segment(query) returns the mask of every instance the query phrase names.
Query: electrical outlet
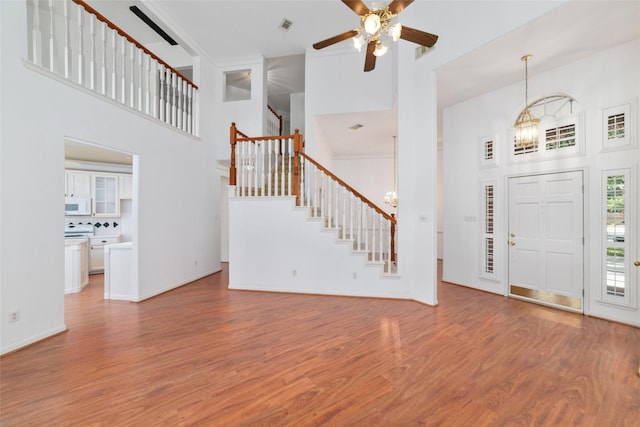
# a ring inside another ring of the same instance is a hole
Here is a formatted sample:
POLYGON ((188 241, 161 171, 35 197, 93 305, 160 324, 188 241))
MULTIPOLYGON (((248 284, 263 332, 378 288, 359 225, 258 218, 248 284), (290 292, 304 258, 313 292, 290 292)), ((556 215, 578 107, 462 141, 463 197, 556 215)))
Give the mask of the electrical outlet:
POLYGON ((14 312, 9 312, 9 323, 13 323, 19 321, 20 319, 20 312, 18 311, 12 311, 14 312))
POLYGON ((355 279, 357 279, 357 273, 355 272, 352 273, 352 278, 355 279))
POLYGON ((298 272, 294 269, 293 271, 292 269, 292 276, 295 277, 296 277, 297 273, 298 272))

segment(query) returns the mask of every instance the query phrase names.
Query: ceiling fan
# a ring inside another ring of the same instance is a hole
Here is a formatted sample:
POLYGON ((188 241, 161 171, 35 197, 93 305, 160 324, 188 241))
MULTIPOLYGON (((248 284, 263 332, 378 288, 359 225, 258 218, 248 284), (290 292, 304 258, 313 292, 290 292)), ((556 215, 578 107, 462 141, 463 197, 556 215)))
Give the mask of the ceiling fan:
POLYGON ((360 16, 361 28, 354 29, 313 44, 314 48, 318 50, 353 37, 354 44, 358 49, 367 44, 364 68, 365 73, 375 68, 376 58, 385 54, 388 49, 384 44, 382 38, 387 37, 394 41, 402 39, 427 47, 431 47, 436 43, 438 36, 396 23, 392 23, 394 17, 415 0, 393 0, 385 7, 371 9, 361 0, 342 0, 342 2, 360 16))

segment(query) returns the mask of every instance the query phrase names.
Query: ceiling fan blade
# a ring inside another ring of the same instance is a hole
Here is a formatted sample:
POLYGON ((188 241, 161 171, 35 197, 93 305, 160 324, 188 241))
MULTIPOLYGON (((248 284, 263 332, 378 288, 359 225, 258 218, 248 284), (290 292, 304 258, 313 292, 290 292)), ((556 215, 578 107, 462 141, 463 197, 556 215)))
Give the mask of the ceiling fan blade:
POLYGON ((425 32, 409 27, 403 25, 401 33, 400 38, 426 47, 431 47, 435 44, 438 39, 437 35, 425 32))
POLYGON ((342 2, 355 12, 357 14, 361 16, 366 14, 369 12, 369 8, 361 1, 363 0, 342 0, 342 2))
POLYGON ((389 11, 393 14, 398 14, 413 2, 415 0, 393 0, 388 6, 389 11))
POLYGON ((374 54, 376 43, 375 41, 371 41, 367 46, 367 50, 365 60, 364 71, 367 72, 373 70, 375 67, 376 60, 376 56, 374 54))
POLYGON ((319 42, 313 44, 313 47, 318 50, 329 46, 342 41, 353 37, 359 34, 358 30, 354 29, 319 42))

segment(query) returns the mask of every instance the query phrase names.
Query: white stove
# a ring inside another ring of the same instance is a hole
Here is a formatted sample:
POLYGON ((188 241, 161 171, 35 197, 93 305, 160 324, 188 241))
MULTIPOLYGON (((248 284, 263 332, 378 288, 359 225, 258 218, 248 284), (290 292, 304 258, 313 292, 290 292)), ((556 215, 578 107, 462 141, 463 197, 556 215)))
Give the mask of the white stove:
POLYGON ((65 239, 87 239, 94 236, 94 227, 92 224, 70 223, 66 223, 64 233, 65 239))

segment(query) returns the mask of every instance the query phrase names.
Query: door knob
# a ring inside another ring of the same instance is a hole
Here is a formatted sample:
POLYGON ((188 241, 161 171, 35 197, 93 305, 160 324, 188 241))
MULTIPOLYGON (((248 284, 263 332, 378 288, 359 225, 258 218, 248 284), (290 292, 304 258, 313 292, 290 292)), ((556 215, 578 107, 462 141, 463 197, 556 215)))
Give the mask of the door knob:
POLYGON ((517 244, 513 241, 511 241, 508 243, 512 246, 515 246, 517 244))
POLYGON ((635 261, 634 264, 636 267, 640 267, 640 261, 635 261))
POLYGON ((514 233, 510 233, 510 235, 512 238, 516 236, 515 235, 514 233))

